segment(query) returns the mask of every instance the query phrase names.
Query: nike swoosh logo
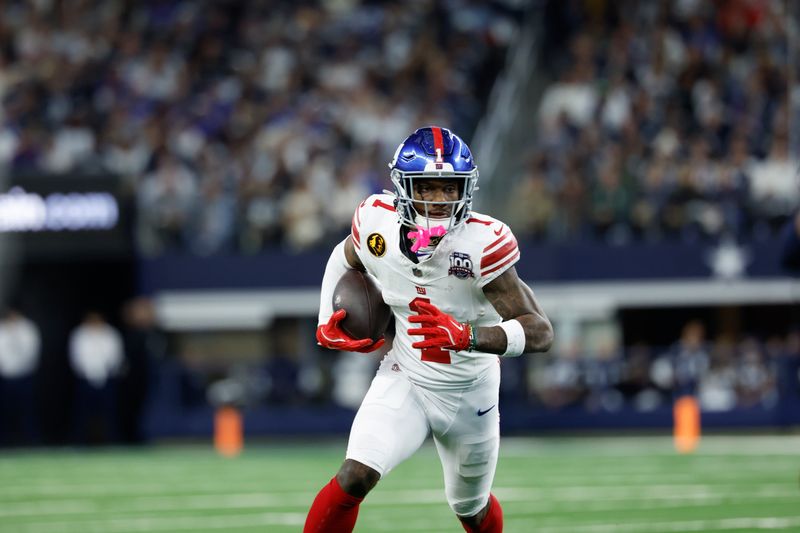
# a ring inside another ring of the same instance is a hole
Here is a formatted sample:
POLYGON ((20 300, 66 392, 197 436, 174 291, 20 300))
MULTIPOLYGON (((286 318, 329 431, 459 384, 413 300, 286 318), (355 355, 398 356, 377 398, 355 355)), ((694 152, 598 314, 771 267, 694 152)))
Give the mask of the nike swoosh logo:
POLYGON ((496 236, 499 236, 501 233, 503 229, 502 225, 499 230, 493 231, 496 236))
POLYGON ((496 406, 494 405, 493 404, 490 408, 483 410, 478 409, 477 414, 479 417, 484 415, 490 411, 496 406))

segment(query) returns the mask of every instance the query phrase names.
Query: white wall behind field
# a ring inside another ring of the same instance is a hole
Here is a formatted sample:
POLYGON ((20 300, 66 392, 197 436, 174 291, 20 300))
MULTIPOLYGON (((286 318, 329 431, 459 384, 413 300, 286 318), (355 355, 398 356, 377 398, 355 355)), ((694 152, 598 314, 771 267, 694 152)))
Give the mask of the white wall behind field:
MULTIPOLYGON (((610 320, 620 308, 638 308, 792 304, 800 301, 800 281, 787 277, 755 280, 717 281, 701 280, 595 283, 530 284, 543 306, 554 321, 610 320)), ((163 328, 173 331, 210 330, 242 330, 263 328, 279 317, 315 317, 318 311, 319 293, 317 289, 281 289, 252 291, 169 291, 158 294, 155 298, 159 321, 163 328)))

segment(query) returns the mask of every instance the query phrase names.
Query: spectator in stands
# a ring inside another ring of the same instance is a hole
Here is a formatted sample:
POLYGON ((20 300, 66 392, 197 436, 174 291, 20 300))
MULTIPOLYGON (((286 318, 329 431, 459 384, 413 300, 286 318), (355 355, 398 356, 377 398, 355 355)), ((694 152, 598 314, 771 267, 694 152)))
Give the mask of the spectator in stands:
POLYGON ((775 363, 776 372, 776 385, 782 411, 783 420, 789 420, 795 407, 800 400, 800 330, 795 326, 783 340, 767 342, 768 352, 775 363))
POLYGON ((752 196, 758 207, 757 213, 764 222, 772 228, 779 228, 786 218, 792 214, 800 202, 800 173, 798 173, 798 161, 790 159, 788 148, 788 138, 782 134, 773 138, 770 146, 770 150, 765 160, 754 163, 751 167, 751 181, 750 185, 752 196))
POLYGON ((379 180, 373 173, 375 168, 380 168, 371 164, 367 154, 350 157, 340 172, 336 177, 330 202, 326 202, 324 206, 327 217, 336 228, 345 227, 352 222, 353 208, 365 198, 374 192, 379 192, 373 184, 379 180))
POLYGON ((737 401, 737 346, 735 340, 729 335, 722 335, 715 339, 710 351, 710 358, 708 370, 701 377, 698 392, 698 399, 703 411, 728 411, 736 407, 737 401))
POLYGON ((302 403, 303 397, 301 378, 301 368, 302 360, 305 355, 299 345, 298 340, 300 334, 297 329, 298 325, 296 321, 278 318, 270 326, 266 333, 268 338, 269 352, 268 359, 264 366, 265 380, 268 385, 267 390, 267 400, 269 404, 297 404, 302 403))
POLYGON ((632 406, 636 411, 645 412, 652 411, 663 405, 663 398, 651 378, 650 372, 652 355, 652 349, 649 344, 640 342, 635 344, 628 349, 624 360, 618 388, 626 403, 632 406))
POLYGON ((594 354, 585 358, 582 365, 582 374, 586 389, 586 397, 584 401, 585 408, 591 412, 603 411, 608 412, 618 411, 622 408, 624 401, 623 395, 618 388, 621 382, 623 373, 623 363, 621 350, 616 341, 609 339, 597 345, 594 354))
POLYGON ((581 367, 583 352, 579 342, 575 339, 557 355, 550 355, 546 366, 534 378, 533 390, 539 400, 546 408, 559 410, 579 406, 586 396, 585 382, 583 378, 581 367))
POLYGON ((184 249, 188 227, 198 200, 198 186, 196 177, 190 169, 172 154, 166 151, 159 154, 155 170, 143 178, 138 192, 139 240, 142 252, 149 256, 167 251, 184 249))
POLYGON ((782 253, 781 258, 783 266, 788 269, 792 270, 796 272, 800 272, 800 212, 797 212, 784 226, 782 238, 782 253))
POLYGON ((34 443, 38 438, 38 420, 34 379, 39 362, 41 341, 38 328, 32 321, 14 309, 7 309, 0 317, 0 442, 4 444, 14 444, 21 445, 34 443))
POLYGON ((85 316, 83 321, 70 333, 69 346, 69 357, 72 369, 77 379, 77 386, 75 406, 75 435, 77 442, 84 444, 97 441, 115 441, 118 437, 116 410, 117 404, 117 386, 116 379, 122 369, 124 361, 123 341, 120 335, 99 312, 90 311, 85 316))
POLYGON ((679 339, 671 349, 655 361, 652 368, 653 381, 664 391, 666 391, 675 398, 687 395, 697 396, 701 380, 708 370, 710 362, 710 356, 705 338, 705 325, 699 320, 691 320, 684 325, 679 339))
POLYGON ((594 235, 601 240, 618 243, 627 241, 630 237, 629 215, 632 209, 632 194, 622 181, 623 174, 619 159, 616 155, 609 155, 608 159, 601 164, 598 177, 590 192, 590 211, 589 216, 594 235))
POLYGON ((124 304, 123 313, 124 327, 122 333, 124 352, 124 362, 118 384, 118 397, 119 429, 122 442, 136 444, 144 442, 145 436, 142 426, 146 404, 153 382, 153 366, 165 359, 167 346, 165 336, 156 323, 156 312, 153 301, 145 297, 137 297, 124 304))
POLYGON ((587 34, 580 34, 573 39, 570 49, 572 65, 564 71, 559 81, 549 87, 543 96, 539 110, 540 121, 544 127, 554 127, 556 123, 566 123, 579 127, 585 126, 593 119, 599 99, 594 81, 595 74, 594 61, 591 50, 594 44, 591 37, 587 34))
POLYGON ((759 406, 767 408, 773 406, 777 400, 777 394, 774 371, 774 362, 766 360, 760 343, 754 338, 747 338, 739 345, 739 362, 737 370, 737 380, 736 385, 738 407, 748 407, 759 406))
POLYGON ((201 185, 197 206, 189 216, 187 241, 189 249, 197 255, 204 256, 233 250, 235 225, 236 201, 231 190, 226 185, 221 178, 209 173, 201 185))
POLYGON ((547 178, 546 171, 547 161, 544 156, 540 156, 537 160, 530 164, 527 172, 515 187, 512 193, 509 208, 509 217, 516 231, 520 231, 537 241, 547 240, 550 236, 551 231, 550 227, 557 211, 556 199, 547 178))
POLYGON ((325 229, 323 213, 323 206, 320 198, 313 192, 305 179, 298 179, 285 195, 282 207, 282 228, 285 240, 291 250, 300 251, 309 249, 321 241, 325 233, 325 229))

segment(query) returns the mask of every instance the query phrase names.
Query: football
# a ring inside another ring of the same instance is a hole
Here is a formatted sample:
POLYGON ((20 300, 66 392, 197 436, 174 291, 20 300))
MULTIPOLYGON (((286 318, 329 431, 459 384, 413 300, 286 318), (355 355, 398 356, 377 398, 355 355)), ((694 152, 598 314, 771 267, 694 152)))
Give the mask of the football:
POLYGON ((363 339, 367 338, 377 341, 384 333, 391 317, 391 308, 383 302, 380 289, 374 280, 368 275, 360 271, 351 269, 346 272, 339 280, 334 290, 332 302, 334 310, 345 309, 347 314, 340 324, 341 328, 354 339, 363 339))

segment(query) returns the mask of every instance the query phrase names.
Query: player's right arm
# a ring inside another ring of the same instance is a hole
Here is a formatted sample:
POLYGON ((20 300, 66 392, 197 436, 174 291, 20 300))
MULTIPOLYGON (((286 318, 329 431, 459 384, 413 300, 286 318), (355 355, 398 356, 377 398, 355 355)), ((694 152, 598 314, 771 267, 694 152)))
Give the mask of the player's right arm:
MULTIPOLYGON (((322 283, 320 297, 320 304, 316 336, 319 344, 327 348, 345 351, 370 352, 379 349, 386 341, 382 338, 373 343, 371 339, 354 339, 344 332, 339 325, 346 315, 346 311, 342 308, 334 313, 332 302, 334 290, 338 281, 348 269, 356 269, 362 271, 366 270, 356 251, 352 233, 347 238, 336 246, 332 252, 327 263, 322 283)), ((357 215, 354 219, 353 232, 357 235, 356 223, 357 215)))
POLYGON ((365 268, 362 263, 356 252, 355 247, 353 243, 353 239, 352 235, 346 238, 344 242, 344 251, 346 260, 349 266, 354 269, 364 272, 365 268))

